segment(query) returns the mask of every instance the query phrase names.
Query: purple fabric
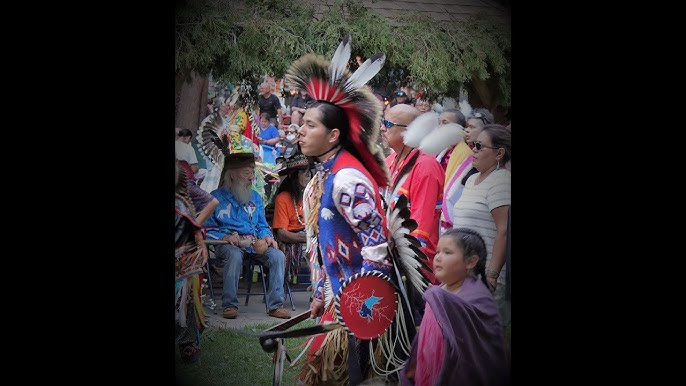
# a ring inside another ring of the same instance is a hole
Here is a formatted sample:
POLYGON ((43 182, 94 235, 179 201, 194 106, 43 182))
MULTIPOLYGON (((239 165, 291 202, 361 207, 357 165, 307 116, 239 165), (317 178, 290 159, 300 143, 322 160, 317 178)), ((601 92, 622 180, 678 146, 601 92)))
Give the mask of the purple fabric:
MULTIPOLYGON (((457 294, 451 293, 437 286, 433 286, 427 289, 424 295, 427 306, 431 308, 438 322, 442 327, 445 354, 441 372, 435 385, 455 385, 466 386, 477 385, 500 386, 509 384, 508 368, 504 344, 504 337, 497 306, 492 295, 480 279, 468 277, 457 294)), ((415 336, 406 368, 414 368, 417 358, 417 339, 415 336)), ((401 378, 401 386, 415 385, 412 381, 406 378, 404 369, 401 378)))
POLYGON ((204 190, 198 186, 195 182, 189 181, 189 190, 190 196, 196 211, 196 213, 200 213, 212 200, 214 197, 209 193, 204 190))

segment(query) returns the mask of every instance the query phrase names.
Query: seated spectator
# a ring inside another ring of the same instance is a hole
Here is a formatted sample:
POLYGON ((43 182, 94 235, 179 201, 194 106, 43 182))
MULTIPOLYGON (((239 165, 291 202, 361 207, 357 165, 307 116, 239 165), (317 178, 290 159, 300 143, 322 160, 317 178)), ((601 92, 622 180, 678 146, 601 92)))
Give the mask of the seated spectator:
MULTIPOLYGON (((276 193, 274 216, 272 226, 278 241, 282 243, 287 255, 293 260, 289 262, 294 268, 291 273, 297 274, 302 254, 302 244, 306 244, 305 225, 305 220, 303 212, 303 191, 312 177, 310 160, 302 154, 298 153, 286 161, 284 169, 280 170, 278 175, 285 176, 276 193)), ((311 281, 314 286, 319 280, 319 264, 315 261, 316 267, 312 268, 312 262, 310 262, 311 281)))
POLYGON ((314 102, 310 96, 306 89, 300 89, 298 95, 293 98, 291 105, 291 123, 300 126, 302 125, 302 117, 307 108, 314 102))
POLYGON ((283 307, 285 295, 284 289, 285 255, 278 247, 267 222, 262 197, 251 188, 255 177, 255 161, 253 153, 236 153, 226 156, 222 178, 219 182, 219 188, 210 193, 219 200, 219 205, 203 225, 207 228, 207 239, 226 240, 228 244, 215 245, 215 256, 224 261, 222 304, 224 318, 233 319, 239 315, 237 294, 238 284, 246 253, 258 253, 264 256, 264 264, 269 270, 266 300, 270 316, 287 319, 292 316, 283 307))
POLYGON ((275 164, 275 160, 280 154, 279 149, 276 145, 280 142, 280 136, 277 128, 270 122, 268 113, 262 113, 260 116, 260 133, 258 137, 258 142, 262 150, 263 154, 262 158, 264 162, 275 164))
POLYGON ((291 158, 295 153, 299 151, 298 140, 297 132, 299 128, 299 126, 295 124, 290 124, 285 132, 285 137, 281 141, 281 155, 285 158, 291 158))

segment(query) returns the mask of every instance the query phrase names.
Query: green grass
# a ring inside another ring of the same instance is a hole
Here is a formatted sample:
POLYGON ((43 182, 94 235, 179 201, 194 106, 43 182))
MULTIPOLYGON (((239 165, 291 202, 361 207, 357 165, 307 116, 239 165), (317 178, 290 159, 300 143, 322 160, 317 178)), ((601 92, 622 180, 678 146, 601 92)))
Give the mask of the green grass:
MULTIPOLYGON (((208 328, 202 334, 200 363, 192 364, 183 364, 177 351, 175 372, 178 385, 209 386, 233 385, 248 386, 272 386, 273 366, 273 353, 267 353, 262 350, 257 336, 249 336, 230 329, 208 328)), ((286 386, 296 385, 297 374, 302 366, 304 358, 301 358, 295 368, 289 368, 289 362, 285 360, 282 385, 286 386)), ((290 358, 294 359, 302 350, 298 347, 303 344, 306 338, 290 338, 285 340, 290 358)), ((261 324, 245 327, 242 331, 260 332, 277 324, 261 324)), ((295 329, 314 325, 314 320, 308 319, 291 328, 295 329)))
MULTIPOLYGON (((226 385, 245 386, 271 386, 273 373, 273 353, 267 353, 263 351, 259 343, 258 337, 246 335, 229 329, 207 328, 204 332, 202 338, 200 364, 183 364, 177 351, 176 358, 175 372, 178 385, 189 386, 222 386, 226 385)), ((303 363, 302 357, 294 369, 289 367, 289 362, 285 360, 282 385, 287 386, 296 385, 297 375, 303 363)), ((290 358, 295 359, 302 349, 298 347, 303 344, 306 338, 290 338, 285 340, 290 358)), ((251 332, 260 332, 277 324, 277 323, 246 326, 242 331, 251 332)), ((296 329, 314 325, 314 320, 308 319, 291 328, 296 329)), ((506 338, 509 346, 511 334, 511 326, 507 326, 506 331, 506 338)))

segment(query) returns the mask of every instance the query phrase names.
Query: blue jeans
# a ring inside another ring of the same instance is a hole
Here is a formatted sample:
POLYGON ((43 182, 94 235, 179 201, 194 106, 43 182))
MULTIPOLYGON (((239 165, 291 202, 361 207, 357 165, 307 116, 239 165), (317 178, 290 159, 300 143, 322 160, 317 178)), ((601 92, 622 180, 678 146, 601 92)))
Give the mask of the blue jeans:
MULTIPOLYGON (((238 300, 237 296, 239 279, 242 270, 243 260, 246 252, 238 247, 228 244, 215 245, 215 255, 224 261, 222 304, 223 309, 232 307, 238 309, 238 300)), ((270 311, 278 308, 282 308, 285 296, 284 287, 285 254, 279 249, 276 249, 270 246, 265 254, 268 260, 263 265, 269 269, 268 276, 268 289, 266 297, 267 306, 270 311)), ((252 271, 248 274, 252 275, 252 271)))

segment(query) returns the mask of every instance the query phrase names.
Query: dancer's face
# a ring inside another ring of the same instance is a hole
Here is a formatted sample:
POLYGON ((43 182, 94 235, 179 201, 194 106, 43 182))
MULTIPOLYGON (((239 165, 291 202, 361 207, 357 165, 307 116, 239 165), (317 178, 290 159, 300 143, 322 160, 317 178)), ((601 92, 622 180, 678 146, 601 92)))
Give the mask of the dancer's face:
POLYGON ((307 156, 318 156, 330 150, 336 144, 339 131, 337 128, 330 130, 321 122, 321 112, 318 107, 307 109, 303 116, 303 125, 299 128, 298 133, 299 137, 298 142, 302 153, 307 156))

